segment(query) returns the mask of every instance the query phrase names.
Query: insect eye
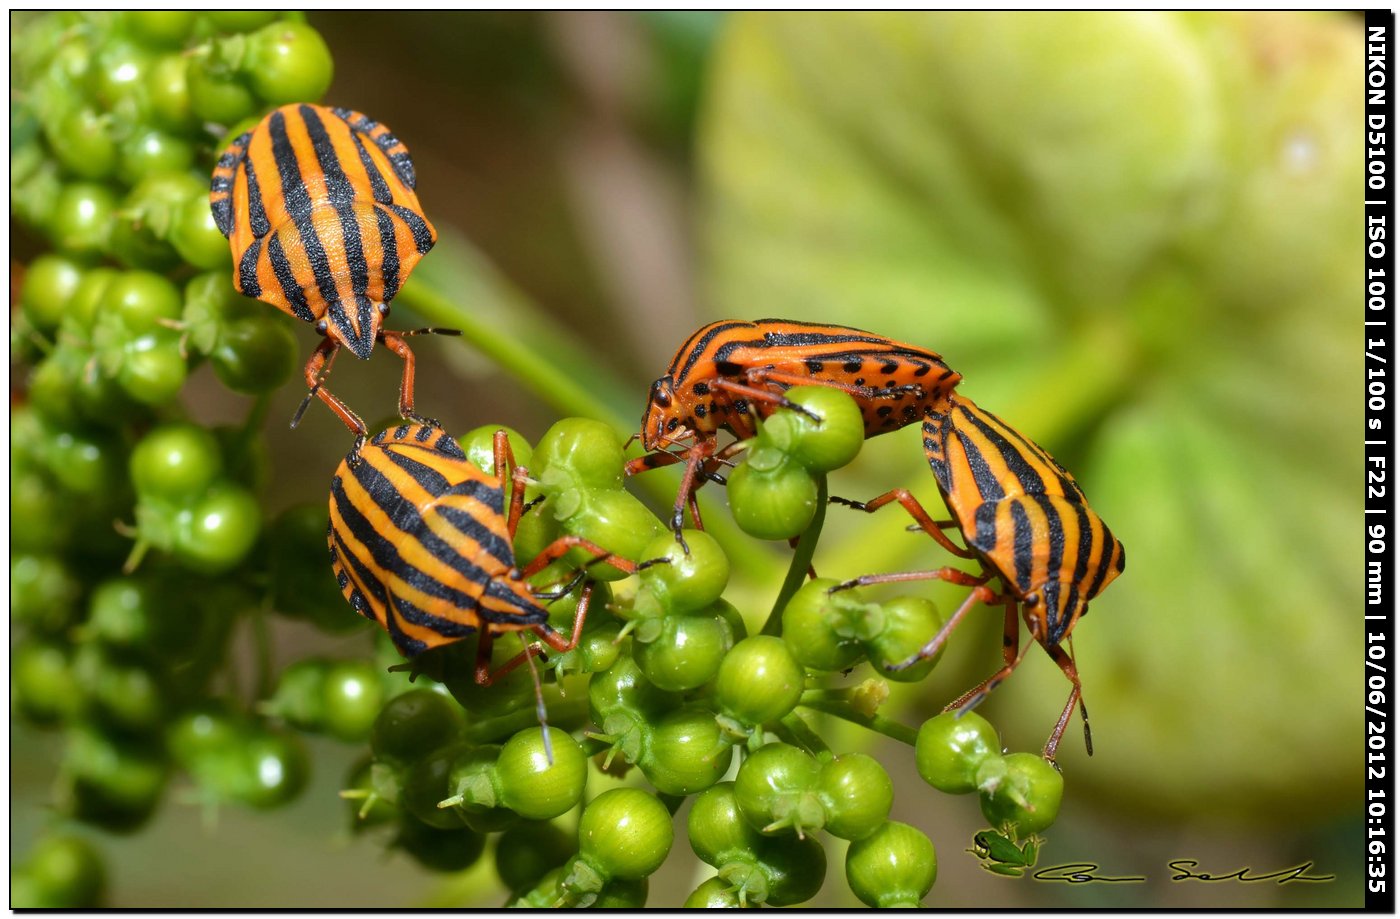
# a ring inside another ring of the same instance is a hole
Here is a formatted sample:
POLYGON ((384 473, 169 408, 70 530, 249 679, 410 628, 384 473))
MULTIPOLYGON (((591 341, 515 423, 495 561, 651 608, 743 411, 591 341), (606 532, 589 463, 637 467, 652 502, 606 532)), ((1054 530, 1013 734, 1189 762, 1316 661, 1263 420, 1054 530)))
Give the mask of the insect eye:
POLYGON ((316 324, 315 328, 318 333, 325 334, 328 330, 328 320, 322 319, 316 324))
POLYGON ((672 404, 672 395, 669 387, 665 385, 665 378, 657 380, 652 386, 651 395, 651 399, 654 404, 662 408, 669 408, 672 404))
POLYGON ((382 316, 388 316, 390 312, 390 305, 387 303, 381 303, 377 305, 379 310, 382 316))

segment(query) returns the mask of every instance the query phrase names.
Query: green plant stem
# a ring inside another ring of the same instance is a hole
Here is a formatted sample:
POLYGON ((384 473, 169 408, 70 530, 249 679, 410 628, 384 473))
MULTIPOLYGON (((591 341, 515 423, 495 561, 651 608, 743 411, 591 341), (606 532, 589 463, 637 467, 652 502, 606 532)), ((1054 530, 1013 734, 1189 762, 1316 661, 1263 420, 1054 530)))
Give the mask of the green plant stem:
POLYGON ((397 302, 410 308, 430 321, 443 323, 459 330, 463 338, 486 357, 517 379, 539 398, 564 413, 599 419, 623 430, 636 426, 603 400, 596 398, 586 382, 569 376, 530 347, 528 342, 502 333, 495 325, 482 319, 475 313, 423 284, 409 284, 399 293, 397 302))
POLYGON ((801 587, 807 577, 824 522, 828 497, 826 474, 817 476, 817 502, 815 514, 810 524, 800 537, 796 547, 786 576, 770 614, 762 629, 760 634, 776 636, 781 634, 782 626, 781 619, 782 613, 790 599, 801 587))
POLYGON ((815 699, 808 701, 804 699, 798 706, 825 713, 862 726, 911 746, 915 744, 917 737, 917 730, 894 720, 878 715, 868 716, 852 710, 847 703, 815 699))
POLYGON ((802 748, 820 759, 826 760, 831 759, 833 755, 828 745, 806 722, 798 713, 794 711, 785 716, 775 728, 775 733, 784 733, 788 736, 784 739, 802 748))

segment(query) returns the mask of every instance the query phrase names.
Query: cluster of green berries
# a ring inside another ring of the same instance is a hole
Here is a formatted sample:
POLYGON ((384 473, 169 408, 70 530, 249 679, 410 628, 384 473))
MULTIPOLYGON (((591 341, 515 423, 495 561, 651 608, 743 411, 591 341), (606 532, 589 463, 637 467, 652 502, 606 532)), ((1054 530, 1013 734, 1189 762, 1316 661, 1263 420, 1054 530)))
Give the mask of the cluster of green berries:
MULTIPOLYGON (((272 613, 339 634, 367 627, 340 595, 326 558, 326 503, 319 497, 266 521, 258 496, 270 473, 260 428, 265 397, 294 373, 297 345, 289 318, 232 290, 229 249, 208 212, 208 173, 219 150, 274 105, 319 99, 331 81, 331 58, 319 36, 294 15, 263 12, 48 13, 25 21, 13 52, 16 112, 12 124, 12 214, 51 247, 25 270, 10 344, 14 361, 33 370, 12 419, 12 707, 25 723, 64 734, 54 817, 117 834, 138 831, 175 786, 188 786, 212 818, 223 803, 269 809, 296 798, 311 769, 303 732, 367 746, 343 790, 356 832, 373 832, 432 871, 462 871, 490 851, 512 905, 635 908, 647 903, 649 879, 673 848, 677 807, 693 795, 686 831, 693 853, 716 872, 689 896, 686 906, 780 906, 807 902, 826 879, 825 836, 849 841, 844 872, 852 892, 870 906, 918 906, 937 876, 933 844, 921 831, 890 819, 893 788, 884 767, 864 753, 830 751, 818 732, 830 714, 869 724, 882 693, 833 689, 834 674, 868 662, 881 678, 922 680, 937 658, 898 670, 943 624, 935 605, 913 596, 876 603, 827 579, 811 580, 783 602, 780 617, 755 635, 728 599, 729 561, 718 542, 697 529, 676 538, 623 484, 624 444, 608 426, 578 418, 556 423, 535 446, 510 431, 514 460, 531 470, 514 552, 524 564, 561 536, 575 536, 642 564, 635 578, 576 547, 534 577, 541 591, 574 585, 549 604, 550 626, 569 635, 580 600, 577 571, 590 580, 591 612, 574 650, 548 654, 481 687, 471 639, 434 650, 405 665, 380 631, 362 657, 308 657, 275 673, 266 635, 272 613), (229 390, 259 397, 245 425, 210 429, 186 421, 177 399, 190 373, 204 360, 229 390), (233 644, 239 634, 254 639, 255 686, 240 692, 233 644), (538 724, 536 679, 549 727, 538 724)), ((826 474, 852 461, 863 444, 863 420, 849 396, 826 387, 790 389, 791 408, 768 417, 728 477, 729 504, 742 530, 763 540, 797 537, 818 522, 826 474)), ((1001 753, 995 734, 980 718, 943 715, 924 724, 916 753, 920 773, 940 791, 978 792, 987 821, 1013 837, 1039 833, 1054 820, 1063 787, 1057 771, 1034 755, 1001 753)), ((12 869, 13 906, 80 908, 98 904, 107 881, 94 846, 59 822, 12 869)), ((482 469, 495 470, 494 425, 471 430, 459 443, 482 469)), ((497 637, 493 668, 519 655, 525 644, 497 637)))
MULTIPOLYGON (((389 826, 388 838, 428 867, 460 871, 488 849, 486 836, 497 832, 496 868, 514 906, 638 906, 646 902, 647 880, 672 847, 672 814, 685 796, 694 796, 686 829, 693 853, 716 870, 687 900, 686 906, 784 906, 808 901, 827 876, 823 835, 848 840, 846 876, 853 893, 873 907, 918 906, 937 876, 933 844, 920 830, 890 819, 894 787, 883 765, 861 752, 832 753, 816 731, 833 698, 846 698, 855 720, 873 715, 884 694, 827 688, 833 671, 850 670, 868 659, 878 672, 913 655, 943 624, 934 604, 912 596, 875 604, 825 578, 808 581, 784 605, 781 634, 751 634, 740 611, 723 598, 731 574, 725 551, 704 531, 686 530, 679 541, 621 486, 621 438, 605 424, 569 418, 553 426, 533 448, 518 432, 507 431, 514 459, 530 471, 515 549, 521 564, 560 535, 580 536, 641 561, 635 579, 610 589, 623 573, 584 554, 549 565, 533 581, 540 591, 597 572, 591 611, 576 649, 536 660, 549 727, 536 724, 535 683, 523 665, 486 687, 475 684, 473 640, 437 647, 412 661, 419 687, 387 702, 371 736, 371 755, 357 768, 345 792, 360 829, 389 826), (437 839, 456 859, 420 855, 423 838, 437 839), (588 797, 591 774, 595 781, 630 783, 588 797), (525 853, 520 838, 539 848, 525 853)), ((983 719, 949 714, 929 720, 919 734, 919 768, 934 786, 954 791, 942 774, 969 772, 967 790, 980 789, 987 817, 997 825, 1034 833, 1053 820, 1059 793, 1026 760, 1059 774, 1036 756, 1001 755, 995 734, 982 732, 983 719), (985 742, 980 745, 930 742, 948 722, 985 742)), ((485 470, 495 469, 494 426, 483 426, 460 440, 469 458, 485 470)), ((568 634, 578 600, 578 589, 549 604, 551 627, 568 634)), ((803 455, 837 455, 823 444, 836 426, 816 423, 802 435, 803 455)), ((798 429, 811 420, 800 411, 779 410, 764 427, 768 431, 798 429)), ((822 395, 819 418, 840 417, 848 395, 822 395)), ((522 647, 502 636, 494 644, 493 667, 520 653, 522 647)), ((907 681, 926 677, 936 658, 890 675, 907 681)))
MULTIPOLYGON (((324 569, 324 507, 312 567, 272 551, 293 541, 304 553, 298 508, 266 527, 257 495, 268 473, 257 408, 244 427, 207 429, 184 421, 178 398, 192 370, 207 360, 220 382, 238 394, 264 395, 289 380, 298 349, 289 318, 232 290, 229 246, 214 224, 208 205, 209 172, 222 146, 275 104, 319 98, 329 86, 332 62, 322 38, 296 16, 274 12, 127 11, 20 14, 12 50, 11 212, 42 249, 23 269, 11 331, 11 361, 28 372, 25 399, 12 413, 12 712, 27 724, 63 732, 64 745, 53 803, 54 817, 124 834, 144 826, 174 784, 193 784, 199 800, 269 807, 291 800, 304 785, 311 763, 297 735, 228 688, 234 679, 230 648, 239 620, 255 623, 270 609, 346 628, 342 600, 324 569)), ((95 848, 58 825, 12 871, 13 905, 77 908, 96 906, 105 883, 95 848)))

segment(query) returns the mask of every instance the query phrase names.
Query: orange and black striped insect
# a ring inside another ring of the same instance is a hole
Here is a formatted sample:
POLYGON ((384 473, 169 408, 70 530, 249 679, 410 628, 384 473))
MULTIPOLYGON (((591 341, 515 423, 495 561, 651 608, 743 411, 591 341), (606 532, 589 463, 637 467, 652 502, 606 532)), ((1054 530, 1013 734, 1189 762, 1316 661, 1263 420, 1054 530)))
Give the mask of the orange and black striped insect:
POLYGON ((833 588, 934 578, 975 588, 937 634, 914 656, 893 668, 902 669, 935 654, 968 611, 978 602, 1004 606, 1003 667, 944 709, 968 711, 978 704, 1019 665, 1028 648, 1019 648, 1018 608, 1033 639, 1047 651, 1073 685, 1071 694, 1043 753, 1051 761, 1077 702, 1084 722, 1086 746, 1092 754, 1092 745, 1079 675, 1073 658, 1061 647, 1094 598, 1125 569, 1124 549, 1086 499, 1073 477, 1043 448, 970 400, 954 395, 948 411, 929 418, 923 425, 923 448, 953 521, 936 523, 910 493, 900 488, 863 503, 832 499, 870 512, 896 501, 908 511, 921 528, 955 556, 980 561, 982 572, 976 576, 955 568, 865 576, 833 588), (945 525, 960 530, 967 548, 956 545, 941 531, 945 525), (1000 582, 1000 594, 987 585, 994 578, 1000 582))
POLYGON ((867 439, 945 411, 949 396, 962 377, 934 352, 850 327, 774 319, 714 321, 698 330, 680 346, 665 374, 652 384, 639 435, 647 454, 628 463, 628 475, 684 460, 686 467, 671 524, 679 540, 687 501, 699 526, 693 492, 712 471, 719 429, 726 429, 741 440, 755 436, 757 419, 766 417, 779 407, 798 408, 782 394, 792 386, 819 385, 842 389, 854 397, 862 413, 867 439), (678 454, 667 450, 688 441, 694 442, 678 454))
POLYGON ((517 565, 512 545, 522 510, 527 469, 515 466, 504 430, 494 440, 496 474, 486 473, 469 461, 458 443, 437 427, 406 423, 352 450, 336 471, 330 488, 328 541, 334 572, 343 594, 356 612, 381 624, 405 658, 479 633, 475 680, 485 686, 543 649, 535 644, 493 672, 490 668, 492 640, 508 632, 529 632, 560 653, 576 647, 588 609, 591 586, 585 585, 577 608, 572 637, 567 638, 547 625, 548 612, 540 600, 555 599, 567 592, 536 591, 528 579, 578 545, 601 561, 631 574, 639 566, 577 536, 559 537, 524 567, 517 565), (514 483, 507 503, 506 482, 514 483))
MULTIPOLYGON (((416 197, 414 165, 405 146, 384 126, 353 110, 292 103, 272 111, 257 127, 235 139, 219 158, 211 180, 210 207, 219 230, 229 239, 234 261, 234 285, 240 292, 314 325, 324 338, 304 368, 309 394, 319 396, 354 433, 365 435, 362 421, 321 384, 341 346, 366 360, 378 340, 405 361, 399 404, 401 416, 426 422, 414 414, 414 357, 404 337, 426 331, 396 332, 381 328, 388 306, 421 257, 432 248, 437 238, 416 197)), ((293 421, 293 427, 306 407, 305 401, 293 421)))

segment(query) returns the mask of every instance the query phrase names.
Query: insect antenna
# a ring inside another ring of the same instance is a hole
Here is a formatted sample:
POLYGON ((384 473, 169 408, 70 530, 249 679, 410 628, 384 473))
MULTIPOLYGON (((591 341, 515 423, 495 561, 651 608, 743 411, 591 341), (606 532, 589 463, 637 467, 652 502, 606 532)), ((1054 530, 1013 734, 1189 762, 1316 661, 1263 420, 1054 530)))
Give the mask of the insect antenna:
POLYGON ((548 731, 547 710, 543 698, 540 677, 534 663, 532 649, 525 637, 524 632, 517 632, 525 651, 525 662, 530 674, 534 688, 536 700, 536 714, 542 730, 542 734, 547 763, 553 765, 552 743, 548 731))

